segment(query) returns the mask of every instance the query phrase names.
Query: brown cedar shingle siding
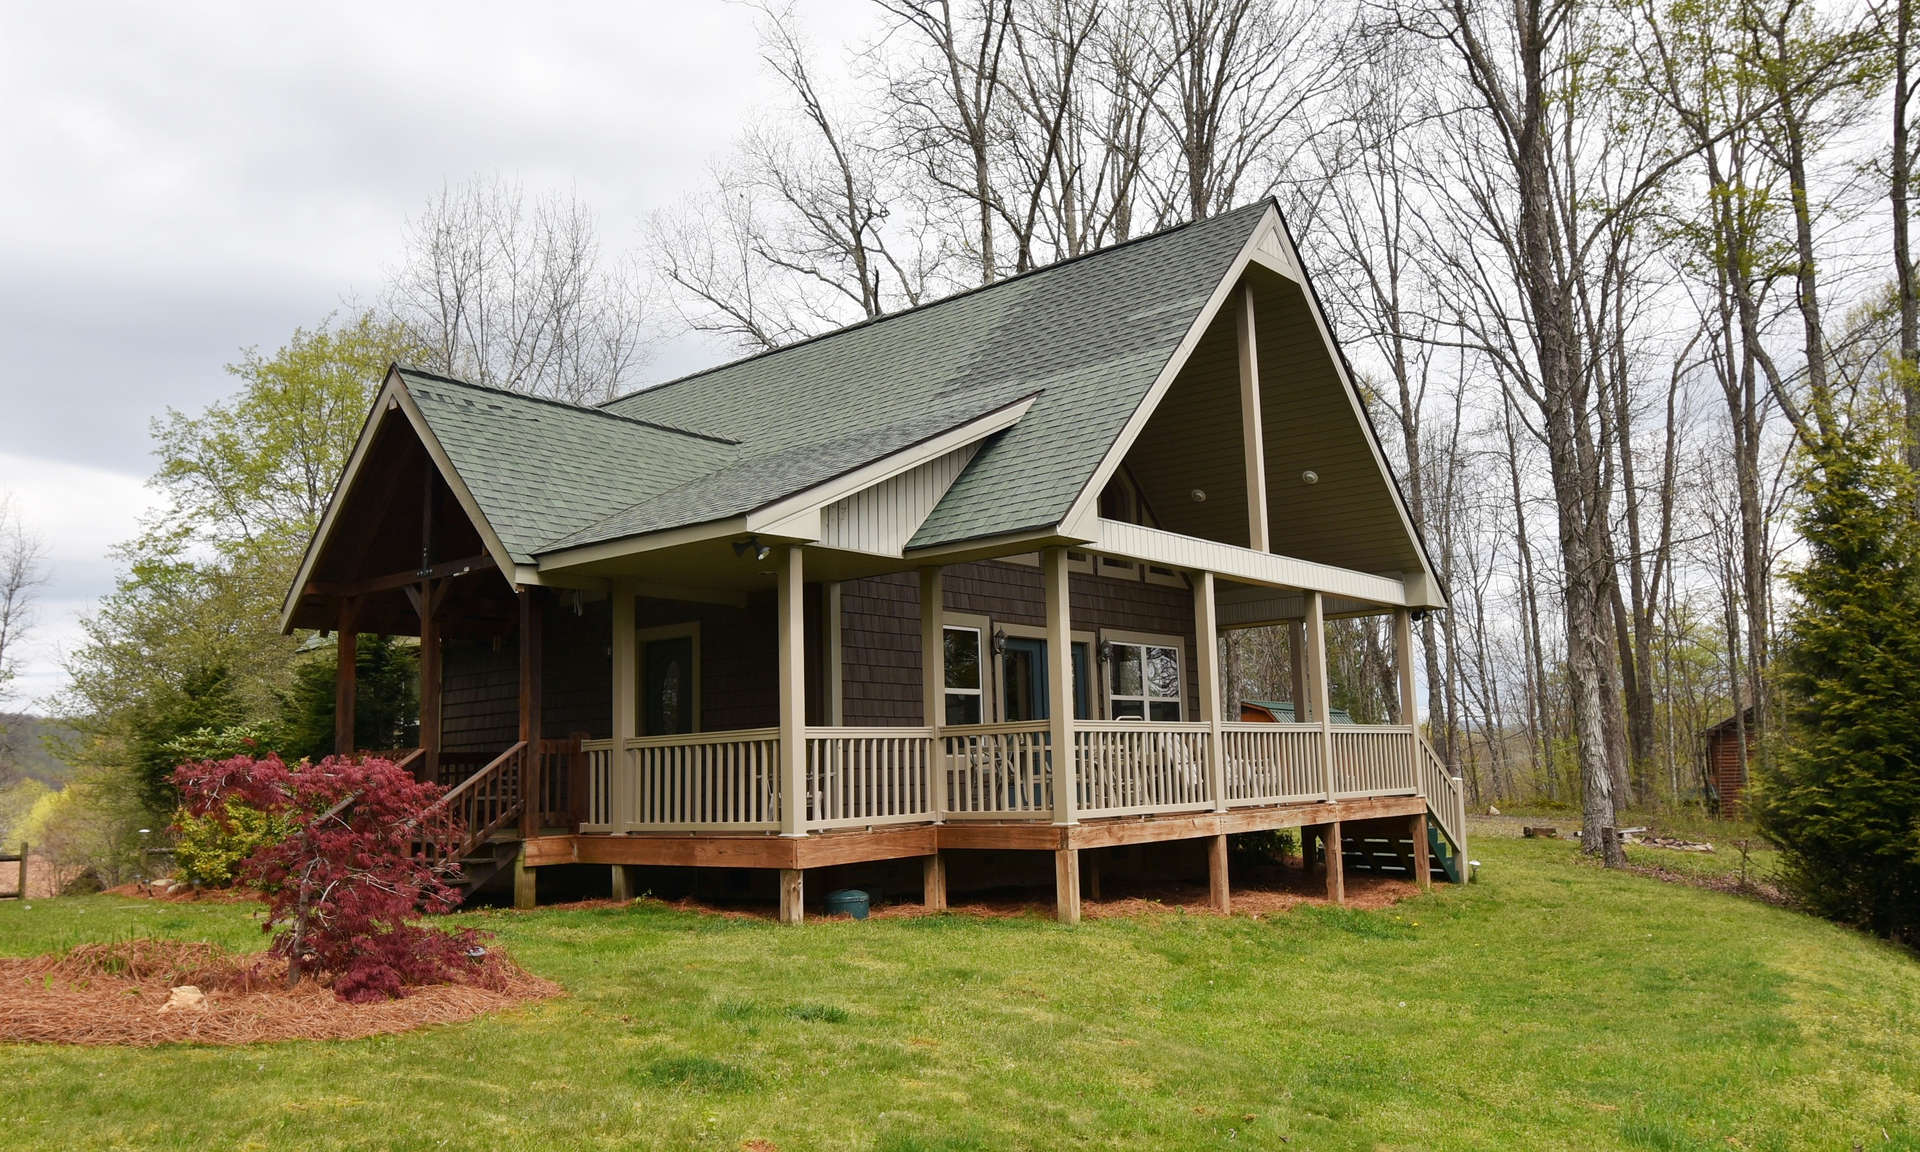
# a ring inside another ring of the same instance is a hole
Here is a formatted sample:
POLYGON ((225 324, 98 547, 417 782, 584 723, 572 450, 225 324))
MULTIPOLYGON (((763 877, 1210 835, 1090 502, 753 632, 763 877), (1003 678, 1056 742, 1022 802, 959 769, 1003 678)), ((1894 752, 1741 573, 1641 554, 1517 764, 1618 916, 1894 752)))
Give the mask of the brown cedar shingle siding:
POLYGON ((610 603, 604 600, 583 603, 579 617, 571 610, 569 594, 561 590, 545 614, 542 653, 542 736, 555 739, 583 732, 590 738, 604 739, 611 736, 611 708, 610 603))
MULTIPOLYGON (((916 725, 922 723, 919 636, 918 577, 905 572, 846 582, 842 585, 843 721, 848 726, 916 725)), ((1198 696, 1193 677, 1195 653, 1192 600, 1190 589, 1075 573, 1069 580, 1070 625, 1077 631, 1117 630, 1175 635, 1184 638, 1187 718, 1198 715, 1198 696)), ((1040 571, 1037 566, 991 562, 951 565, 944 570, 944 601, 946 610, 987 616, 996 624, 1044 626, 1044 600, 1040 571)), ((1105 690, 1104 671, 1097 664, 1096 716, 1101 711, 1097 696, 1105 690)))
POLYGON ((1711 731, 1707 738, 1708 765, 1720 802, 1722 815, 1733 816, 1740 814, 1744 805, 1744 791, 1747 781, 1747 774, 1741 760, 1739 734, 1730 723, 1711 731))

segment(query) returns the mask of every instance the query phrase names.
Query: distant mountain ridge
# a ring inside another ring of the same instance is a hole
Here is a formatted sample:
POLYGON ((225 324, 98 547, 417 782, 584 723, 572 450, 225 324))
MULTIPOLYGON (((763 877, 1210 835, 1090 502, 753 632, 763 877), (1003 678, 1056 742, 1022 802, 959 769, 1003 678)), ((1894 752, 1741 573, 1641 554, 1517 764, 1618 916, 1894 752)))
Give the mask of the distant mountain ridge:
POLYGON ((73 772, 71 766, 60 760, 48 746, 49 736, 57 741, 72 738, 75 734, 72 730, 49 718, 17 713, 0 713, 0 783, 22 778, 32 778, 54 789, 62 788, 73 772))

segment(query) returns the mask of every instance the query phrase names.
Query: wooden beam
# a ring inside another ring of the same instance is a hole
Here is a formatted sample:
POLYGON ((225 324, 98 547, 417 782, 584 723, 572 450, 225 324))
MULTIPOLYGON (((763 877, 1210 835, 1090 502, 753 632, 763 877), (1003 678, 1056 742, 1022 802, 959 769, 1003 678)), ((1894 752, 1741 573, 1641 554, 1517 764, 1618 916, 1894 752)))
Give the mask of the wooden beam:
POLYGON ((355 710, 357 691, 357 598, 347 598, 341 604, 337 621, 334 750, 337 756, 351 756, 355 750, 355 710))
MULTIPOLYGON (((944 593, 942 569, 937 565, 919 568, 920 644, 922 672, 922 705, 924 725, 936 728, 945 723, 944 662, 944 633, 941 619, 944 593)), ((989 718, 983 713, 981 720, 989 718)))
POLYGON ((527 865, 526 841, 524 841, 515 856, 513 874, 513 903, 515 908, 523 910, 535 908, 537 901, 537 871, 527 865))
POLYGON ((432 582, 408 589, 420 618, 419 672, 420 676, 419 707, 419 738, 423 754, 416 762, 416 777, 422 780, 435 782, 438 778, 441 736, 443 668, 438 617, 439 597, 432 582))
POLYGON ((1411 614, 1406 608, 1396 609, 1393 615, 1393 635, 1399 698, 1399 722, 1414 729, 1407 740, 1408 765, 1417 793, 1423 795, 1425 791, 1419 746, 1418 713, 1413 657, 1411 614))
POLYGON ((1345 903, 1342 824, 1341 820, 1335 820, 1320 827, 1324 850, 1326 874, 1326 895, 1329 900, 1339 904, 1345 903))
POLYGON ((1423 889, 1430 889, 1432 881, 1430 855, 1427 830, 1427 814, 1423 811, 1408 818, 1413 848, 1413 868, 1416 880, 1423 889))
POLYGON ((635 880, 632 866, 619 864, 609 865, 611 876, 611 897, 615 902, 630 903, 635 899, 635 880))
POLYGON ((1228 869, 1228 842, 1226 834, 1216 834, 1208 840, 1209 886, 1210 903, 1214 910, 1222 914, 1229 914, 1231 910, 1228 869))
POLYGON ((923 906, 930 911, 945 911, 948 907, 946 863, 942 855, 936 852, 923 858, 923 906))
POLYGON ((612 655, 610 683, 612 747, 609 792, 612 826, 615 833, 624 831, 632 820, 637 798, 634 794, 635 781, 626 746, 638 733, 637 636, 635 614, 635 598, 630 586, 616 578, 610 592, 610 644, 612 655))
POLYGON ((540 774, 543 766, 539 753, 542 705, 541 674, 543 635, 542 595, 536 587, 523 586, 517 592, 519 623, 519 739, 527 744, 529 749, 521 782, 522 798, 521 830, 523 838, 531 838, 538 833, 543 815, 543 799, 546 790, 540 774))
POLYGON ((1055 851, 1056 919, 1062 924, 1077 925, 1081 918, 1081 902, 1079 864, 1079 850, 1072 848, 1062 848, 1055 851))
POLYGON ((804 871, 796 867, 780 870, 780 894, 779 919, 783 924, 801 924, 804 918, 804 871))
MULTIPOLYGON (((1054 824, 1071 825, 1077 821, 1077 767, 1074 740, 1072 639, 1070 615, 1068 554, 1065 548, 1053 547, 1041 551, 1047 645, 1050 741, 1054 824)), ((1074 921, 1078 920, 1077 861, 1075 867, 1074 921)))
POLYGON ((1291 696, 1296 722, 1303 723, 1309 722, 1309 703, 1307 695, 1307 648, 1305 638, 1304 622, 1300 620, 1289 621, 1288 634, 1291 696))
POLYGON ((1256 339, 1254 300, 1251 284, 1242 284, 1235 313, 1238 356, 1244 473, 1247 492, 1249 547, 1256 551, 1268 551, 1269 542, 1264 446, 1256 339))
POLYGON ((309 581, 304 590, 308 595, 338 598, 357 596, 415 586, 426 581, 437 581, 497 567, 491 555, 480 555, 423 566, 412 571, 391 573, 348 581, 309 581))
POLYGON ((777 587, 779 766, 781 785, 781 836, 797 837, 806 835, 807 798, 806 793, 804 575, 803 549, 796 545, 780 547, 776 577, 777 587))

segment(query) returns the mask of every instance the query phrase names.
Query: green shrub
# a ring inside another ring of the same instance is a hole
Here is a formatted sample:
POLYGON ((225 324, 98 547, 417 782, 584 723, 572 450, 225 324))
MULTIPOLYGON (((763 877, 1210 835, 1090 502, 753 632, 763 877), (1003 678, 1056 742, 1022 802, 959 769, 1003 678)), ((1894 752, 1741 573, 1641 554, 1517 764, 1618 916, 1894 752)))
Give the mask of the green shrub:
POLYGON ((260 846, 281 840, 293 830, 287 817, 265 813, 235 801, 228 801, 225 822, 211 815, 194 817, 182 809, 176 816, 175 864, 181 878, 197 886, 222 888, 232 883, 240 864, 260 846))

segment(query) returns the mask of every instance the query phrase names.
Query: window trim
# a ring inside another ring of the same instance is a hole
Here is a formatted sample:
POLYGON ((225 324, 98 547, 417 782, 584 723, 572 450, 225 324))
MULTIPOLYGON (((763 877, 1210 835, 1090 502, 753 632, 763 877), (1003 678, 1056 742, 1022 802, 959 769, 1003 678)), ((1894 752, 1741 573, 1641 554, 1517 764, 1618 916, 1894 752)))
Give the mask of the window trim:
POLYGON ((996 710, 993 705, 998 657, 992 652, 992 621, 987 617, 970 613, 942 612, 940 619, 942 637, 940 679, 942 708, 939 717, 929 719, 932 727, 947 727, 945 706, 948 693, 967 694, 978 693, 981 702, 979 723, 991 723, 996 710), (977 689, 951 689, 946 686, 944 633, 949 629, 973 631, 979 641, 978 662, 980 685, 977 689))
MULTIPOLYGON (((1176 696, 1170 697, 1119 694, 1115 691, 1114 672, 1118 660, 1108 659, 1103 677, 1103 711, 1109 719, 1114 717, 1114 700, 1141 701, 1142 722, 1151 723, 1151 702, 1173 700, 1178 708, 1178 717, 1174 722, 1183 722, 1186 718, 1188 690, 1190 686, 1187 667, 1186 638, 1180 635, 1102 629, 1100 638, 1111 646, 1157 647, 1173 649, 1176 657, 1176 696)), ((1143 689, 1145 688, 1143 652, 1143 689)))

